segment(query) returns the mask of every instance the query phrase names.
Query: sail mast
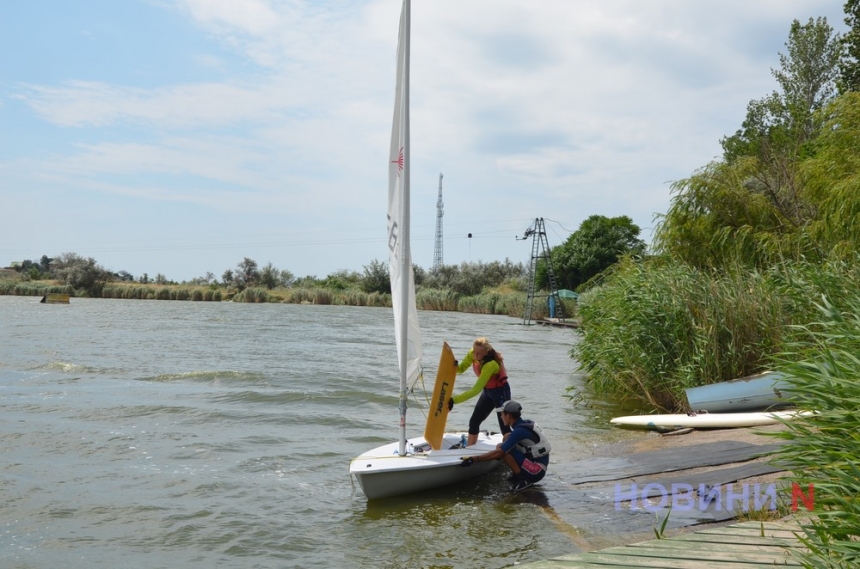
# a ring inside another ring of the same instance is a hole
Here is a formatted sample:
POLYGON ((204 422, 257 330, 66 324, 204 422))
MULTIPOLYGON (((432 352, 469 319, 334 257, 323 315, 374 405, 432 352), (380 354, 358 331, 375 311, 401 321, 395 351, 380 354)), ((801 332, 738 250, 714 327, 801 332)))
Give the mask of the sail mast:
POLYGON ((409 63, 410 41, 410 0, 404 0, 401 16, 397 56, 397 79, 389 165, 388 221, 389 266, 393 309, 400 373, 400 454, 404 455, 406 451, 406 429, 407 385, 420 375, 422 346, 415 299, 415 290, 410 247, 410 174, 411 168, 409 114, 409 63))
POLYGON ((402 21, 403 31, 403 51, 402 86, 403 92, 401 101, 403 124, 403 186, 401 224, 400 284, 401 288, 400 318, 401 324, 399 348, 400 374, 400 396, 399 400, 400 422, 399 454, 403 457, 406 453, 406 426, 408 361, 409 305, 415 300, 410 297, 410 286, 412 279, 410 232, 410 172, 411 168, 410 151, 410 58, 411 0, 404 0, 402 21))

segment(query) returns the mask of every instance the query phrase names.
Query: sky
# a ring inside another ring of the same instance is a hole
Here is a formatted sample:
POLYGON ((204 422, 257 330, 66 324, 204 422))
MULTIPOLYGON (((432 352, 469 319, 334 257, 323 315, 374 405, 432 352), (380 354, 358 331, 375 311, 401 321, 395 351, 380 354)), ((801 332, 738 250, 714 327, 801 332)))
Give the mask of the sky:
MULTIPOLYGON (((387 261, 386 199, 400 0, 29 0, 0 2, 0 265, 69 252, 94 259, 107 270, 184 281, 233 269, 246 257, 296 275, 321 277, 343 270, 360 272, 374 260, 387 261)), ((433 266, 440 173, 443 177, 443 263, 506 261, 529 263, 532 242, 520 239, 539 217, 544 219, 550 248, 562 244, 590 215, 629 216, 650 243, 657 215, 668 211, 673 185, 721 155, 719 140, 739 129, 748 103, 777 89, 770 70, 778 67, 792 21, 823 17, 840 33, 846 30, 839 0, 415 0, 412 5, 411 111, 412 261, 427 270, 433 266)))

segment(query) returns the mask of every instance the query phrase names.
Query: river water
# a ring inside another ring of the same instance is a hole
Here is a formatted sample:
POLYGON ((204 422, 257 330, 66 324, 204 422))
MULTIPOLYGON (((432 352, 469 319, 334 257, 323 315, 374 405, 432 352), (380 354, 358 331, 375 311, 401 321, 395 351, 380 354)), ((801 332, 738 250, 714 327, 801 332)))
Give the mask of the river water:
MULTIPOLYGON (((90 299, 73 298, 70 305, 42 305, 38 298, 0 296, 0 566, 7 569, 212 567, 225 568, 342 567, 505 567, 578 551, 571 532, 588 534, 589 528, 560 527, 532 491, 511 495, 502 468, 475 482, 417 495, 369 503, 347 473, 351 457, 398 437, 398 377, 391 310, 379 308, 90 299)), ((505 357, 514 397, 524 405, 524 416, 537 420, 554 443, 553 461, 569 462, 622 435, 608 428, 608 408, 576 408, 565 396, 567 388, 580 382, 567 351, 576 339, 573 330, 523 325, 517 318, 420 311, 429 391, 443 339, 462 357, 476 336, 487 336, 505 357)), ((410 401, 408 437, 423 433, 425 401, 410 401)), ((465 429, 474 400, 455 407, 449 419, 449 430, 465 429)), ((462 375, 455 391, 463 391, 474 378, 462 375)), ((544 486, 558 484, 552 465, 544 486)), ((493 417, 483 427, 498 428, 493 417)))

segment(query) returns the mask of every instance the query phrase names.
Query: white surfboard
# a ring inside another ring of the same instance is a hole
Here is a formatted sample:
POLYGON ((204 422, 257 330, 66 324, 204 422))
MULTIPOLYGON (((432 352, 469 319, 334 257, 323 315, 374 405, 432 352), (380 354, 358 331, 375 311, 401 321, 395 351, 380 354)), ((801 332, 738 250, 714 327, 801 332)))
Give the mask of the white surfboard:
POLYGON ((794 411, 779 411, 777 412, 719 413, 685 414, 668 414, 628 416, 613 418, 610 422, 617 425, 653 429, 710 428, 752 427, 774 424, 791 419, 804 414, 794 411))

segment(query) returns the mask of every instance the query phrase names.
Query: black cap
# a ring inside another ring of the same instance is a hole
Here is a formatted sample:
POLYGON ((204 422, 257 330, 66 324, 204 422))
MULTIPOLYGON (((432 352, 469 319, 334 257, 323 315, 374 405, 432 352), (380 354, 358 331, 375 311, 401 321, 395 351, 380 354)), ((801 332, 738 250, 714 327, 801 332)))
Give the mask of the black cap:
POLYGON ((520 414, 522 411, 522 405, 515 401, 511 400, 506 402, 503 408, 503 412, 511 414, 520 414))

